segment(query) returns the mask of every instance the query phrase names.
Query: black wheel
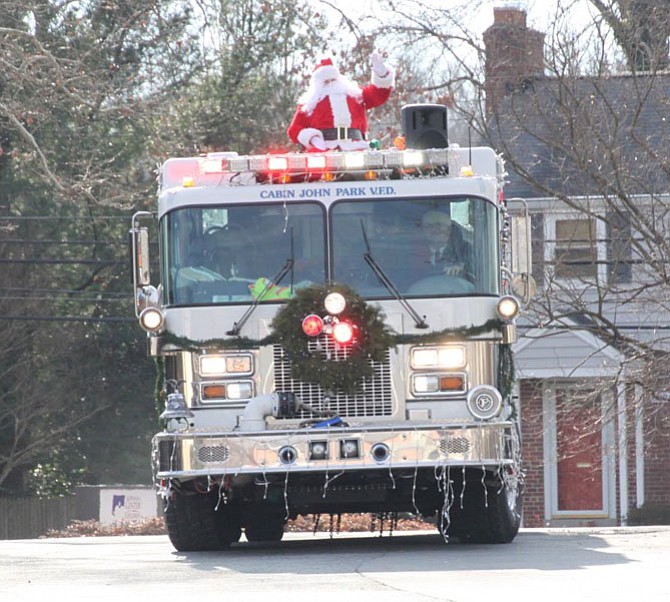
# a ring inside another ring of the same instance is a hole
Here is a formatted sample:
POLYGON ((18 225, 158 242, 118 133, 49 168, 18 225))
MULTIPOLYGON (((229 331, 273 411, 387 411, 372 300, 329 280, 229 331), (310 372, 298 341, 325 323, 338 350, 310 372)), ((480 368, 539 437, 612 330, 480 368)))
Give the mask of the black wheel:
POLYGON ((242 531, 240 515, 238 508, 234 505, 221 502, 219 506, 215 511, 215 522, 219 540, 224 543, 224 547, 228 547, 232 543, 238 542, 241 537, 242 531))
POLYGON ((234 542, 239 540, 241 533, 239 518, 234 509, 211 495, 186 492, 182 493, 175 492, 164 502, 165 520, 169 538, 175 549, 181 551, 201 551, 226 549, 234 542))
POLYGON ((465 490, 455 491, 449 511, 438 514, 438 528, 441 533, 456 537, 465 542, 478 543, 511 543, 517 534, 521 523, 522 498, 519 486, 496 475, 485 480, 485 484, 479 481, 466 482, 465 490))
POLYGON ((246 539, 250 542, 266 542, 279 541, 283 538, 285 522, 284 512, 259 510, 247 517, 245 528, 245 533, 246 539))
POLYGON ((522 500, 518 487, 514 488, 504 483, 500 486, 488 487, 487 506, 483 509, 483 514, 486 518, 480 528, 471 530, 470 535, 470 540, 476 543, 511 543, 518 532, 521 520, 522 500))

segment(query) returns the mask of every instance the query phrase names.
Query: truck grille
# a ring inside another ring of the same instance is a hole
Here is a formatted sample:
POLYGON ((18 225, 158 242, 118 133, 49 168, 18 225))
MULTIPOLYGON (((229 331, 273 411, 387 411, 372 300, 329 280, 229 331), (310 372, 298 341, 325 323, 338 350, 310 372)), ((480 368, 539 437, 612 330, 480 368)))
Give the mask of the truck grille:
MULTIPOLYGON (((336 394, 324 400, 323 391, 318 385, 292 379, 290 373, 290 363, 281 345, 274 345, 275 390, 293 392, 304 403, 318 410, 331 411, 341 417, 380 417, 393 415, 393 408, 390 367, 390 354, 387 350, 385 362, 370 362, 374 372, 372 377, 362 382, 359 392, 354 395, 336 394)), ((347 358, 347 351, 337 347, 328 336, 321 336, 314 342, 310 341, 310 351, 315 350, 317 345, 331 356, 331 362, 347 358)), ((300 417, 305 419, 314 417, 307 412, 303 412, 300 417)))

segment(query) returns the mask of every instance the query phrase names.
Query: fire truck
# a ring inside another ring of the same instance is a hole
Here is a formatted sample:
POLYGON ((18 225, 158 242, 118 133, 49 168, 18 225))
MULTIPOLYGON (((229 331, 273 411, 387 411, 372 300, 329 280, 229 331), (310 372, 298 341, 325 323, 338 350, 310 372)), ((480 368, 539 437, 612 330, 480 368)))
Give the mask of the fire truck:
POLYGON ((157 212, 136 212, 129 230, 136 313, 158 367, 164 408, 151 448, 155 483, 163 501, 169 539, 177 551, 224 549, 244 537, 251 542, 281 540, 287 521, 300 515, 337 517, 349 512, 389 518, 408 513, 432 518, 443 537, 475 542, 512 542, 520 526, 523 480, 512 346, 516 337, 515 320, 530 288, 529 223, 523 204, 503 199, 504 164, 491 148, 449 145, 443 132, 429 125, 447 109, 436 105, 409 105, 403 109, 404 144, 353 152, 297 152, 251 155, 222 152, 168 159, 160 168, 157 212), (428 243, 442 234, 444 257, 436 262, 428 243), (160 280, 151 281, 151 260, 160 265, 160 280))

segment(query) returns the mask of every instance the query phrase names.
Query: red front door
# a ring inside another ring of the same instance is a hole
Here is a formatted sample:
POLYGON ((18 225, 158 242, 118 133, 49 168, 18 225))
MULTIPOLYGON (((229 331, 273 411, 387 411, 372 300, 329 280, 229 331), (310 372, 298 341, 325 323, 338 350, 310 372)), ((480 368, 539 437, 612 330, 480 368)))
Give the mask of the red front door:
POLYGON ((556 423, 558 506, 558 511, 592 511, 603 510, 603 458, 602 435, 602 417, 600 396, 588 391, 579 391, 567 389, 556 389, 556 423))

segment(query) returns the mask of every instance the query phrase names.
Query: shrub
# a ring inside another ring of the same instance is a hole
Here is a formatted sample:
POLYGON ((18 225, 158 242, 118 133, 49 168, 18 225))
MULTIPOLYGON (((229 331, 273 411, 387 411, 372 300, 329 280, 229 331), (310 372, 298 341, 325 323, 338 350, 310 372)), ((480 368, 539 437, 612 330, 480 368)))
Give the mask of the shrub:
POLYGON ((639 508, 630 509, 628 524, 634 526, 647 525, 670 525, 670 505, 666 504, 645 504, 639 508))

